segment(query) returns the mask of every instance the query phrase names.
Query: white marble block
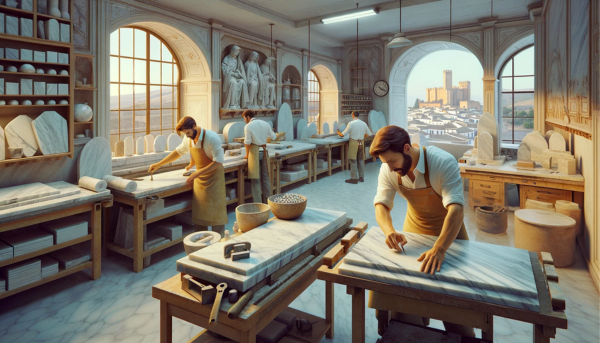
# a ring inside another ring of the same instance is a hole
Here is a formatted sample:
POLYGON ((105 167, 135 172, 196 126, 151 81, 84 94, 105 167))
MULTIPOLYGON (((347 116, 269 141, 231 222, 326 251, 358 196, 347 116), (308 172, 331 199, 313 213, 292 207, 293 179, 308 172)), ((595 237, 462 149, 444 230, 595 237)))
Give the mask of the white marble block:
POLYGON ((27 61, 33 61, 33 51, 28 49, 20 49, 20 60, 27 61))
POLYGON ((33 95, 33 80, 31 79, 21 79, 20 82, 21 91, 20 92, 21 95, 33 95))
POLYGON ((181 238, 182 232, 183 227, 180 225, 168 222, 159 222, 154 225, 155 226, 154 231, 155 233, 160 235, 171 240, 172 241, 181 238))
POLYGON ((57 84, 49 83, 46 84, 47 88, 46 94, 49 95, 58 95, 58 89, 57 84))
POLYGON ((140 138, 136 139, 135 149, 135 153, 138 155, 143 155, 144 153, 145 143, 145 139, 142 137, 138 137, 140 138))
MULTIPOLYGON (((481 139, 481 132, 487 132, 492 136, 493 148, 492 146, 493 157, 499 155, 498 136, 498 132, 496 118, 491 114, 486 112, 481 116, 477 126, 478 144, 478 151, 480 151, 481 139)), ((495 160, 492 156, 491 160, 495 160)))
POLYGON ((111 160, 112 158, 110 144, 104 137, 95 137, 86 143, 81 152, 78 162, 78 179, 84 176, 88 176, 93 178, 100 179, 107 175, 112 175, 112 164, 111 160))
POLYGON ((19 95, 19 83, 13 82, 6 82, 5 85, 5 91, 6 95, 19 95))
POLYGON ((69 95, 69 84, 58 84, 58 95, 69 95))
POLYGON ((46 54, 46 62, 51 63, 58 63, 58 53, 53 51, 47 51, 46 54))
POLYGON ((548 142, 549 144, 549 149, 552 150, 562 151, 566 151, 566 141, 564 137, 559 133, 553 133, 550 137, 548 142))
POLYGON ((159 152, 163 152, 165 151, 167 146, 167 142, 166 137, 162 136, 164 135, 158 135, 154 140, 153 147, 154 145, 154 152, 158 153, 159 152))
POLYGON ((4 95, 4 78, 0 78, 0 95, 4 95))
POLYGON ((17 60, 19 60, 19 50, 17 49, 10 48, 6 48, 6 59, 17 60))
POLYGON ((5 143, 5 136, 3 128, 0 125, 0 161, 5 159, 5 148, 6 150, 5 143))
POLYGON ((478 134, 478 158, 484 160, 494 160, 494 145, 493 136, 488 132, 485 131, 478 134))
POLYGON ((58 21, 55 19, 50 19, 45 22, 45 33, 46 39, 54 41, 60 41, 60 29, 58 21))
POLYGON ((281 133, 285 132, 286 136, 285 141, 294 141, 294 126, 292 113, 289 104, 283 103, 280 108, 277 114, 277 133, 281 133))
POLYGON ((280 175, 281 181, 285 182, 289 182, 297 180, 299 177, 299 172, 297 171, 280 171, 280 175))
POLYGON ((63 42, 70 43, 71 37, 70 29, 70 25, 68 24, 61 23, 60 26, 60 41, 63 42))
POLYGON ((21 0, 19 6, 20 9, 27 11, 33 11, 33 0, 21 0))
POLYGON ((37 140, 36 140, 31 123, 32 123, 32 119, 26 115, 19 115, 8 124, 5 128, 5 133, 9 147, 23 147, 23 154, 27 157, 31 157, 37 152, 38 148, 37 140))
POLYGON ((16 17, 7 15, 5 20, 6 22, 5 26, 6 24, 5 30, 6 34, 18 35, 19 33, 19 19, 16 17))
POLYGON ((34 95, 46 95, 46 83, 44 82, 34 82, 34 95))
POLYGON ((20 18, 20 35, 22 36, 29 37, 33 37, 33 20, 31 19, 24 18, 20 18))
MULTIPOLYGON (((182 140, 182 139, 178 134, 174 133, 171 133, 167 139, 167 150, 169 151, 173 151, 181 144, 182 140)), ((223 140, 224 138, 225 137, 220 138, 223 140)), ((224 135, 219 135, 222 136, 224 135)))
POLYGON ((67 121, 59 114, 54 111, 45 111, 32 122, 33 130, 41 152, 46 155, 69 152, 69 142, 67 121))
POLYGON ((33 61, 38 62, 46 62, 46 53, 42 51, 34 51, 33 56, 33 61))
POLYGON ((61 64, 69 64, 69 54, 65 53, 58 53, 58 63, 61 64))
POLYGON ((130 137, 126 137, 124 141, 124 156, 133 156, 134 154, 134 142, 133 137, 129 136, 130 137))
POLYGON ((4 13, 0 13, 0 33, 5 33, 5 15, 4 13))
POLYGON ((154 136, 150 134, 144 136, 145 143, 144 148, 144 152, 146 153, 150 153, 154 152, 154 136))

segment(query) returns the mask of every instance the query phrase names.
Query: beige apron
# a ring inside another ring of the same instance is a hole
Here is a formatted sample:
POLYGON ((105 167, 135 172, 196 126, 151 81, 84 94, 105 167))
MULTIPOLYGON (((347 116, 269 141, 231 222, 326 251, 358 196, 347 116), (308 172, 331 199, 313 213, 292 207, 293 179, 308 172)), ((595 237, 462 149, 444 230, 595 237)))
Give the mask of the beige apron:
POLYGON ((365 153, 364 142, 363 140, 359 140, 349 139, 348 159, 353 160, 357 160, 358 156, 360 160, 364 159, 365 153))
MULTIPOLYGON (((260 170, 261 166, 260 165, 260 157, 259 150, 262 146, 263 150, 263 166, 264 168, 266 163, 268 169, 269 160, 269 156, 268 151, 265 145, 259 146, 251 143, 250 150, 248 156, 248 179, 261 179, 260 174, 261 176, 260 170)), ((270 179, 270 167, 269 170, 269 181, 270 179)))
MULTIPOLYGON (((194 179, 193 190, 193 195, 192 212, 194 225, 213 226, 224 225, 228 223, 226 197, 224 168, 222 164, 218 164, 220 166, 211 173, 204 173, 194 179)), ((190 142, 190 152, 192 160, 196 162, 196 170, 199 170, 209 165, 212 161, 206 154, 203 147, 206 134, 202 128, 203 136, 200 149, 192 146, 192 139, 190 142)))

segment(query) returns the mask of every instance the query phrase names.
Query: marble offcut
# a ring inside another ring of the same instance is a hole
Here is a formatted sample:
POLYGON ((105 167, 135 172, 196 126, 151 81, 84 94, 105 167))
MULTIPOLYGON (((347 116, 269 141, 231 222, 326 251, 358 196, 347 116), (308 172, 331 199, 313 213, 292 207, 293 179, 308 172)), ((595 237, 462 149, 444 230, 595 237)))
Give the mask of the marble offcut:
POLYGON ((46 39, 54 41, 60 41, 60 29, 58 21, 55 19, 50 19, 45 22, 45 28, 44 32, 46 37, 46 39))
POLYGON ((559 133, 553 133, 550 137, 548 143, 550 151, 551 150, 562 151, 566 151, 567 146, 565 138, 559 133))
POLYGON ((167 146, 167 141, 166 137, 162 135, 158 135, 154 140, 153 146, 154 148, 154 152, 159 153, 159 152, 163 152, 166 150, 167 146))
POLYGON ((154 152, 154 136, 150 134, 143 136, 145 145, 144 146, 144 152, 146 153, 150 153, 154 152))
POLYGON ((181 144, 182 140, 181 136, 175 133, 173 133, 169 135, 167 139, 167 150, 169 151, 173 151, 181 144))
POLYGON ((286 141, 290 141, 294 140, 294 129, 292 112, 290 107, 288 103, 283 103, 279 109, 277 116, 277 133, 281 133, 286 132, 286 141))
POLYGON ((32 122, 33 130, 41 152, 45 155, 63 153, 69 152, 69 143, 67 122, 61 115, 54 111, 45 111, 32 122))
POLYGON ((0 205, 6 205, 32 199, 60 193, 60 191, 54 188, 38 182, 22 185, 5 188, 0 189, 0 205))
POLYGON ((101 179, 106 175, 112 175, 112 165, 111 161, 112 157, 110 144, 104 137, 95 137, 86 143, 81 152, 78 162, 78 178, 85 176, 101 179))
POLYGON ((31 124, 33 120, 26 115, 19 115, 8 124, 5 128, 5 133, 7 141, 9 147, 22 147, 24 156, 29 157, 33 156, 37 151, 39 147, 31 124))

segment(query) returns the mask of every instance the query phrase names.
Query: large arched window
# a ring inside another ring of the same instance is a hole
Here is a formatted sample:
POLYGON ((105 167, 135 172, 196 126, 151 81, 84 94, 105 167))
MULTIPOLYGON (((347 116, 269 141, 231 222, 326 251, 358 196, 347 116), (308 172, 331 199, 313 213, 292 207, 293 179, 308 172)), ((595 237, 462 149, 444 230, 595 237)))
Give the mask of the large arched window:
MULTIPOLYGON (((311 70, 308 75, 308 123, 315 122, 318 120, 319 113, 320 109, 320 83, 315 73, 311 70)), ((319 126, 317 122, 317 126, 319 126)))
POLYGON ((534 121, 534 50, 533 46, 529 46, 514 54, 505 64, 501 72, 501 88, 502 92, 501 103, 501 120, 502 142, 507 143, 517 143, 521 142, 525 135, 533 131, 534 121))
POLYGON ((140 28, 125 27, 117 30, 111 34, 110 41, 110 140, 113 147, 116 142, 130 136, 135 139, 150 134, 154 136, 162 135, 167 136, 173 132, 179 117, 179 68, 178 63, 169 47, 158 37, 152 33, 140 28))

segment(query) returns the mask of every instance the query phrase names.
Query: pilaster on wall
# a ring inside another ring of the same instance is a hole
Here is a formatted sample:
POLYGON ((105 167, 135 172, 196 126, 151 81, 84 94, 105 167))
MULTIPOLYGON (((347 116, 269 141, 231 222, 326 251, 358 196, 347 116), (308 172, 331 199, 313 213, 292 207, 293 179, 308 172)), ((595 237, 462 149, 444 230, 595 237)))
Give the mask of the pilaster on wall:
MULTIPOLYGON (((308 65, 309 61, 308 62, 309 51, 304 49, 302 51, 302 70, 300 71, 302 75, 302 96, 303 94, 302 106, 304 110, 302 115, 303 119, 308 120, 308 74, 310 69, 308 65)), ((318 121, 316 124, 320 132, 320 124, 318 121)))
MULTIPOLYGON (((277 95, 276 103, 276 107, 279 108, 282 103, 282 75, 285 68, 283 61, 283 46, 284 42, 277 40, 275 42, 276 47, 277 65, 277 69, 276 73, 277 77, 276 84, 276 97, 277 95)), ((308 111, 306 107, 302 107, 306 109, 302 112, 308 111)), ((305 90, 303 90, 302 94, 306 94, 305 90)), ((303 117, 308 116, 303 113, 303 117)), ((304 79, 301 80, 304 82, 304 79)), ((304 106, 304 102, 303 105, 304 106)))
POLYGON ((97 76, 98 100, 96 112, 96 117, 97 123, 95 129, 95 133, 96 137, 104 137, 110 140, 110 119, 108 115, 99 115, 102 113, 109 113, 110 105, 110 76, 108 72, 99 72, 101 71, 110 71, 110 60, 108 57, 110 54, 110 32, 111 4, 111 0, 101 0, 97 2, 97 10, 98 16, 96 33, 98 46, 97 48, 98 56, 97 60, 98 71, 97 76))
POLYGON ((534 24, 534 58, 535 62, 534 71, 536 77, 534 79, 534 130, 541 132, 546 132, 545 125, 545 89, 546 85, 545 80, 545 61, 544 54, 546 47, 545 40, 544 19, 543 21, 542 10, 543 6, 542 2, 537 2, 529 5, 528 8, 530 15, 530 17, 534 24))
POLYGON ((211 30, 211 49, 212 55, 211 72, 212 76, 210 93, 212 105, 210 109, 211 117, 210 128, 217 133, 219 130, 219 123, 220 117, 219 110, 221 106, 221 100, 220 96, 221 92, 221 63, 220 58, 221 44, 221 38, 223 23, 215 20, 210 20, 211 30))
POLYGON ((483 79, 484 105, 483 103, 484 112, 488 112, 495 116, 497 84, 497 80, 495 74, 495 63, 494 59, 495 53, 494 26, 490 26, 485 29, 483 35, 484 39, 483 67, 484 75, 483 79))

